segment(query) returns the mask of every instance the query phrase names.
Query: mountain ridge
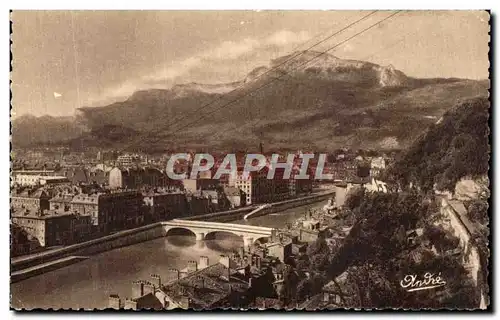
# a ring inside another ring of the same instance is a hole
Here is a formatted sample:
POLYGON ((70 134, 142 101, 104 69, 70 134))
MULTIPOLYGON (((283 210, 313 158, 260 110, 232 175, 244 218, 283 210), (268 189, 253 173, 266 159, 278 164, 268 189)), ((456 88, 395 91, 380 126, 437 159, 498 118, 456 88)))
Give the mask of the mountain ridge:
MULTIPOLYGON (((88 132, 107 125, 124 127, 123 132, 135 132, 142 144, 131 149, 152 150, 170 149, 176 146, 195 147, 209 146, 222 149, 238 146, 244 148, 257 145, 261 139, 271 148, 333 148, 341 146, 365 147, 371 144, 381 148, 389 138, 391 147, 404 147, 428 126, 459 100, 476 96, 487 96, 489 82, 454 78, 420 79, 409 77, 392 66, 382 66, 369 62, 341 59, 326 53, 303 69, 296 66, 320 53, 308 52, 302 56, 286 63, 295 53, 269 61, 269 65, 255 68, 240 81, 215 84, 190 83, 174 85, 170 88, 160 88, 137 91, 125 100, 100 107, 79 109, 77 120, 88 132)), ((116 137, 111 144, 119 148, 128 148, 130 135, 126 134, 121 140, 116 137)), ((23 141, 23 146, 34 143, 17 133, 16 141, 23 141)), ((86 142, 92 144, 84 131, 81 136, 86 142)), ((71 133, 66 141, 80 138, 71 133)), ((14 119, 13 128, 20 125, 14 119)), ((35 143, 44 143, 38 139, 35 143)))

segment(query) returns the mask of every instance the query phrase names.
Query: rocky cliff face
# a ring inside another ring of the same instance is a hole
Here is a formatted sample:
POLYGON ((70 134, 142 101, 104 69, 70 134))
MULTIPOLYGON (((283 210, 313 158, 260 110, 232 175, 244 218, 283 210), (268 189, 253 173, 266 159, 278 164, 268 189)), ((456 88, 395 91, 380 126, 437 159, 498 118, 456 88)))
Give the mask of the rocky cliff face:
POLYGON ((489 178, 486 176, 482 176, 478 178, 466 177, 463 178, 456 184, 454 194, 455 198, 462 201, 482 199, 488 199, 490 191, 489 190, 489 178))
POLYGON ((400 86, 404 85, 408 83, 408 78, 405 74, 400 71, 395 69, 392 65, 387 66, 389 67, 379 67, 379 84, 382 86, 400 86))

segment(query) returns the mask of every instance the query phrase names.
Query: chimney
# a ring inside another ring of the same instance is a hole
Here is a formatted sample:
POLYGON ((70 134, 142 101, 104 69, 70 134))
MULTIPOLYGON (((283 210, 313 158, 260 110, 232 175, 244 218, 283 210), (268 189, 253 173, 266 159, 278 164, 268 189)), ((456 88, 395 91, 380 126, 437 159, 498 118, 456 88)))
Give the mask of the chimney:
POLYGON ((186 294, 186 287, 185 289, 184 285, 180 285, 179 288, 179 293, 181 296, 185 296, 186 294))
POLYGON ((198 269, 197 262, 192 260, 187 262, 187 272, 189 273, 196 272, 198 269))
POLYGON ((180 277, 179 270, 177 269, 168 269, 167 272, 167 277, 166 282, 169 283, 169 282, 178 281, 180 277))
POLYGON ((132 299, 138 298, 143 296, 144 294, 144 282, 140 280, 133 282, 132 291, 132 299))
POLYGON ((253 277, 254 276, 250 276, 248 280, 248 286, 251 287, 252 287, 253 277))
POLYGON ((220 258, 220 263, 224 265, 227 268, 231 267, 230 266, 230 261, 229 257, 225 255, 221 255, 220 258))
POLYGON ((161 283, 161 277, 157 274, 151 274, 151 277, 153 281, 151 282, 156 286, 154 287, 161 288, 162 284, 161 283))
POLYGON ((329 302, 330 300, 330 294, 328 292, 324 292, 323 297, 323 301, 325 302, 329 302))
POLYGON ((261 267, 261 259, 263 259, 259 256, 257 256, 256 259, 256 266, 259 270, 261 267))
POLYGON ((144 284, 144 294, 142 295, 148 295, 150 293, 154 294, 155 292, 155 285, 152 283, 148 281, 147 280, 144 284))
POLYGON ((271 242, 275 242, 276 240, 276 229, 273 228, 271 231, 270 243, 271 242))
POLYGON ((182 296, 179 300, 179 307, 183 309, 189 309, 190 305, 190 299, 188 297, 184 296, 182 296))
POLYGON ((209 258, 206 256, 200 256, 199 264, 198 267, 200 270, 208 267, 209 265, 209 258))
POLYGON ((198 281, 199 279, 201 288, 205 288, 205 281, 204 277, 200 276, 198 276, 198 281))
POLYGON ((118 295, 114 294, 110 295, 109 294, 108 303, 108 308, 119 310, 120 308, 121 301, 118 295))
POLYGON ((244 247, 240 247, 238 251, 239 257, 240 259, 244 259, 245 255, 245 252, 244 247))
POLYGON ((237 252, 233 252, 232 254, 231 252, 231 259, 233 260, 237 260, 238 254, 237 252))
POLYGON ((137 302, 132 299, 127 298, 125 301, 125 304, 124 309, 129 310, 137 310, 137 302))

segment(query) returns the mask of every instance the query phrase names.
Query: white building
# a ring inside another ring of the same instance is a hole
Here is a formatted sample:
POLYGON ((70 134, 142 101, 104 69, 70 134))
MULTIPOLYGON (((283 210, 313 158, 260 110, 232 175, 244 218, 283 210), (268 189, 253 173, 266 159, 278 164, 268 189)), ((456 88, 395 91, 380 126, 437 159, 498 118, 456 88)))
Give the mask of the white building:
POLYGON ((118 156, 117 161, 118 165, 124 166, 125 167, 130 166, 134 163, 135 157, 129 154, 126 154, 118 156))
POLYGON ((27 175, 19 174, 12 179, 12 183, 23 186, 46 185, 65 184, 70 182, 67 177, 61 176, 54 176, 32 175, 27 175))
POLYGON ((387 185, 385 182, 372 178, 371 183, 365 185, 365 187, 368 191, 373 192, 381 192, 386 193, 388 192, 387 185))
POLYGON ((386 162, 384 158, 382 157, 376 157, 371 160, 371 164, 370 175, 373 177, 375 177, 380 174, 380 172, 386 168, 386 162))

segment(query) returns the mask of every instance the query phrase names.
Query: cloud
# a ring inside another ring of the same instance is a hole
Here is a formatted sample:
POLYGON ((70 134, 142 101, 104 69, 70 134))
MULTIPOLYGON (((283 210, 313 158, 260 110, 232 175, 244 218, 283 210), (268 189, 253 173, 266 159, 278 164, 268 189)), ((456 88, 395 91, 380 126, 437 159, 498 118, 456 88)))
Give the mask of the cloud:
POLYGON ((353 44, 349 43, 345 43, 339 47, 337 51, 339 51, 345 53, 350 53, 355 51, 356 49, 356 48, 353 44))
POLYGON ((290 31, 283 30, 275 33, 267 38, 266 41, 267 44, 274 45, 283 46, 291 44, 303 43, 310 39, 310 35, 304 31, 298 33, 294 33, 290 31))
POLYGON ((224 42, 216 48, 205 53, 203 57, 208 60, 233 60, 238 58, 243 55, 253 51, 259 48, 262 44, 257 40, 248 38, 238 42, 228 41, 224 42))
MULTIPOLYGON (((259 66, 263 59, 269 60, 277 57, 273 55, 286 53, 299 43, 303 43, 310 39, 310 35, 304 31, 296 33, 287 30, 283 30, 272 34, 267 37, 262 39, 246 38, 239 41, 225 41, 217 46, 193 56, 159 66, 155 72, 143 76, 137 79, 130 79, 112 88, 108 88, 102 96, 94 101, 106 101, 122 99, 131 95, 133 92, 150 88, 159 84, 163 84, 167 87, 175 83, 180 83, 190 81, 210 81, 210 79, 192 79, 189 75, 196 74, 212 74, 220 75, 220 70, 226 70, 229 64, 234 74, 245 71, 248 72, 249 67, 253 68, 259 66)), ((305 45, 303 49, 308 48, 305 45)))

